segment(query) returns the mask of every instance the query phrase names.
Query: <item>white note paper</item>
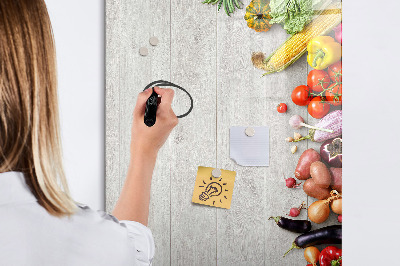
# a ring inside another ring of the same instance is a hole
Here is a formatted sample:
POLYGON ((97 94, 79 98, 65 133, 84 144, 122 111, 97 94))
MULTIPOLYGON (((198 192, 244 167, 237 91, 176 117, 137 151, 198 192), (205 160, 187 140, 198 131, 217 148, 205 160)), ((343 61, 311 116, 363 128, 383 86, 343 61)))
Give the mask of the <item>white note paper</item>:
POLYGON ((258 127, 250 126, 242 127, 236 126, 230 128, 230 158, 240 165, 245 166, 269 166, 269 127, 265 126, 258 127), (254 128, 254 136, 247 136, 245 132, 247 128, 254 128))

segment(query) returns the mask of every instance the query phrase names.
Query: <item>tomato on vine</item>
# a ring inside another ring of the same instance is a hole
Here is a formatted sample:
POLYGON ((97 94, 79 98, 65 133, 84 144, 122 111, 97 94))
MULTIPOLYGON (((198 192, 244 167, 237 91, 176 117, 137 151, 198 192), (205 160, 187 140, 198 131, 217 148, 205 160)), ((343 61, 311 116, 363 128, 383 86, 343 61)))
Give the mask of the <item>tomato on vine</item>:
POLYGON ((323 117, 328 113, 330 109, 330 105, 325 101, 325 99, 319 96, 317 96, 312 99, 308 106, 308 111, 311 116, 315 118, 319 119, 323 117))
POLYGON ((328 87, 328 88, 326 92, 325 91, 325 96, 327 100, 328 103, 334 106, 338 106, 342 104, 342 84, 336 83, 335 83, 328 87))
POLYGON ((339 61, 335 63, 328 67, 328 74, 332 82, 342 82, 342 61, 339 61))
POLYGON ((331 82, 330 78, 327 72, 323 70, 318 70, 314 69, 309 72, 307 79, 307 86, 315 92, 321 92, 329 86, 331 82))
POLYGON ((296 105, 303 106, 308 105, 312 98, 310 94, 310 89, 308 86, 304 85, 299 85, 301 86, 297 86, 293 91, 291 95, 292 100, 296 105))

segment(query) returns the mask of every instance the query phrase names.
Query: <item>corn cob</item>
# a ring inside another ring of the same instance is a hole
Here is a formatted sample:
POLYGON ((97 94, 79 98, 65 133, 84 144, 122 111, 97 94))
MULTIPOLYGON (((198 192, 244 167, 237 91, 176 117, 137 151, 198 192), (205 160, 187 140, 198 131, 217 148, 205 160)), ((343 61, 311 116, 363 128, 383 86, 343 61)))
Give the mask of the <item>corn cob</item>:
POLYGON ((272 54, 267 59, 262 52, 253 53, 252 58, 253 65, 258 68, 267 71, 263 76, 269 74, 282 71, 301 57, 306 51, 308 42, 315 37, 325 34, 339 24, 342 18, 341 7, 341 3, 337 2, 329 6, 322 12, 300 32, 290 37, 272 54))

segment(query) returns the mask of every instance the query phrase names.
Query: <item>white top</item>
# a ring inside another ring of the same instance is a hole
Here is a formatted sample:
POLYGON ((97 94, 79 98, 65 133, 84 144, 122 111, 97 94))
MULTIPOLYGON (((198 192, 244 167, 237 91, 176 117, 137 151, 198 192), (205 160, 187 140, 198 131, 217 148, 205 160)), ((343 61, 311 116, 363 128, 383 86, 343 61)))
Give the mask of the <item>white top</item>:
POLYGON ((149 228, 137 222, 131 221, 119 221, 113 216, 100 211, 95 211, 84 205, 79 205, 77 213, 70 217, 59 218, 51 215, 39 204, 27 185, 23 174, 19 172, 0 173, 0 265, 28 265, 32 266, 41 265, 125 265, 151 265, 155 249, 152 234, 149 228))

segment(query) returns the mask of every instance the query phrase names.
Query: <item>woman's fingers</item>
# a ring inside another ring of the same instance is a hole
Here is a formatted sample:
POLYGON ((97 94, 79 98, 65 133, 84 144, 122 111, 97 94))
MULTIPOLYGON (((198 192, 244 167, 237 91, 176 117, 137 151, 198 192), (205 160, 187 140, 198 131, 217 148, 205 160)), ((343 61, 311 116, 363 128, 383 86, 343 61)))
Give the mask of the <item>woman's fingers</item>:
MULTIPOLYGON (((171 106, 174 96, 174 90, 170 89, 165 89, 157 87, 154 87, 154 91, 161 96, 161 102, 158 107, 157 114, 161 119, 174 126, 178 123, 178 119, 172 109, 171 106)), ((138 94, 136 105, 134 109, 134 116, 137 118, 142 118, 144 115, 147 100, 151 95, 153 90, 150 88, 145 91, 138 94)))
POLYGON ((163 105, 166 107, 169 106, 171 106, 174 96, 174 90, 172 89, 165 89, 157 87, 155 87, 155 92, 161 96, 161 101, 160 106, 163 105))
POLYGON ((138 94, 136 105, 134 109, 134 115, 137 116, 144 116, 145 108, 147 100, 150 96, 152 93, 152 88, 150 88, 138 94))

